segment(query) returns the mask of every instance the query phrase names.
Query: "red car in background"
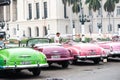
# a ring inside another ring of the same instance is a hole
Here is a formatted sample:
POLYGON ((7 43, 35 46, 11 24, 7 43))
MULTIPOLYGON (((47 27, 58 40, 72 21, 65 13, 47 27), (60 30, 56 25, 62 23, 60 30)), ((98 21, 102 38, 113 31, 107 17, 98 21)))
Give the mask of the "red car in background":
POLYGON ((34 48, 34 49, 42 52, 46 55, 48 64, 51 65, 52 63, 56 63, 60 65, 62 65, 63 68, 67 68, 69 65, 69 63, 72 59, 73 61, 73 56, 69 50, 65 48, 60 44, 56 43, 50 43, 50 39, 46 38, 31 38, 33 39, 29 39, 27 42, 27 46, 34 48))
POLYGON ((99 64, 99 62, 105 59, 107 59, 107 53, 106 55, 105 50, 97 45, 89 43, 76 43, 72 41, 70 41, 65 43, 64 42, 63 46, 68 49, 70 50, 74 57, 74 59, 73 63, 76 63, 78 59, 79 60, 90 60, 94 62, 95 64, 99 64))

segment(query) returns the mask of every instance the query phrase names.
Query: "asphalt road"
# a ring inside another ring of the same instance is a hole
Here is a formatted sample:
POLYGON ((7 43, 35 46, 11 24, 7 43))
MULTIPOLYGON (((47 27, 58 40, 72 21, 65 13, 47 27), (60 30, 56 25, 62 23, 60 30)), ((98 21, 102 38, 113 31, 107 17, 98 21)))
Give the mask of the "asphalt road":
POLYGON ((51 67, 46 68, 42 68, 42 70, 40 76, 36 77, 33 76, 32 73, 26 70, 21 71, 20 73, 10 72, 0 73, 0 80, 120 80, 120 60, 109 60, 109 62, 105 63, 101 63, 97 65, 92 64, 94 63, 88 62, 80 62, 75 65, 70 65, 68 69, 62 69, 61 66, 53 64, 51 67), (58 79, 55 79, 56 77, 58 79), (54 79, 52 79, 53 77, 54 79))

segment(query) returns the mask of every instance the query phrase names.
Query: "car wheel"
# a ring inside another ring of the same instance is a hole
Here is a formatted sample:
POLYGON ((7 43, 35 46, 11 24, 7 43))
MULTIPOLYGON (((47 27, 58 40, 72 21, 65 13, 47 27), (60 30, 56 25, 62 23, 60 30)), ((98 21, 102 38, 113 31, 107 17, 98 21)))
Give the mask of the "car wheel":
POLYGON ((72 61, 72 63, 74 66, 77 62, 77 59, 76 59, 72 61))
POLYGON ((39 68, 35 68, 31 70, 34 76, 39 76, 41 72, 41 69, 39 68))
POLYGON ((69 61, 64 61, 62 64, 62 68, 68 68, 69 64, 69 61))
POLYGON ((94 64, 99 64, 100 60, 101 59, 95 59, 93 60, 94 64))
POLYGON ((53 64, 52 63, 48 63, 49 67, 53 64))
POLYGON ((20 69, 16 69, 15 72, 18 73, 22 71, 20 69))

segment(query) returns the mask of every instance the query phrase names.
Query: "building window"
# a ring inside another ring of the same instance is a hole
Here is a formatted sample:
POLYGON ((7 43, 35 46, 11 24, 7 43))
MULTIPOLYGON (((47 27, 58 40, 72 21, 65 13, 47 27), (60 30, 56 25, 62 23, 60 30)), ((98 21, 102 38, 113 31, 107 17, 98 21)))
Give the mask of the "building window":
POLYGON ((30 2, 28 5, 28 11, 29 15, 28 13, 29 17, 28 15, 29 18, 27 19, 32 19, 32 4, 30 2))
POLYGON ((64 18, 67 18, 66 7, 66 5, 64 5, 64 18))
POLYGON ((43 30, 44 34, 43 32, 44 36, 47 35, 48 31, 47 33, 47 28, 48 27, 44 26, 44 32, 43 30))
POLYGON ((112 24, 109 24, 108 27, 108 32, 111 32, 112 30, 112 24))
POLYGON ((47 15, 47 2, 44 2, 44 18, 45 18, 49 17, 47 15))
POLYGON ((17 29, 15 28, 13 28, 13 35, 17 35, 17 29))
POLYGON ((66 30, 66 34, 68 34, 68 29, 69 31, 68 25, 66 25, 66 29, 64 30, 66 30))
POLYGON ((36 18, 39 19, 40 17, 40 12, 39 3, 36 3, 36 18))
POLYGON ((29 26, 28 30, 28 34, 30 35, 27 36, 31 37, 31 28, 29 26))
POLYGON ((115 15, 120 15, 120 6, 117 6, 117 14, 115 15))
POLYGON ((39 34, 39 28, 37 26, 35 30, 36 31, 36 35, 38 38, 39 34))

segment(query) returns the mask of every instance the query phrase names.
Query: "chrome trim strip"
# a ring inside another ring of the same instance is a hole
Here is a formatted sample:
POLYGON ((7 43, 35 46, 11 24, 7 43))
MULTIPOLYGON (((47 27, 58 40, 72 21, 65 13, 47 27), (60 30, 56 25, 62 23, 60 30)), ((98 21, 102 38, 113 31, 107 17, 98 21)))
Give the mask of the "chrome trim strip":
POLYGON ((20 69, 24 68, 28 68, 41 67, 48 67, 48 64, 35 64, 31 65, 20 65, 8 66, 4 66, 0 68, 7 69, 13 69, 22 68, 20 69))
POLYGON ((110 52, 110 54, 120 54, 120 51, 112 51, 114 52, 110 52))
POLYGON ((76 56, 79 58, 90 58, 101 57, 105 57, 107 56, 99 55, 94 55, 90 56, 76 56))

